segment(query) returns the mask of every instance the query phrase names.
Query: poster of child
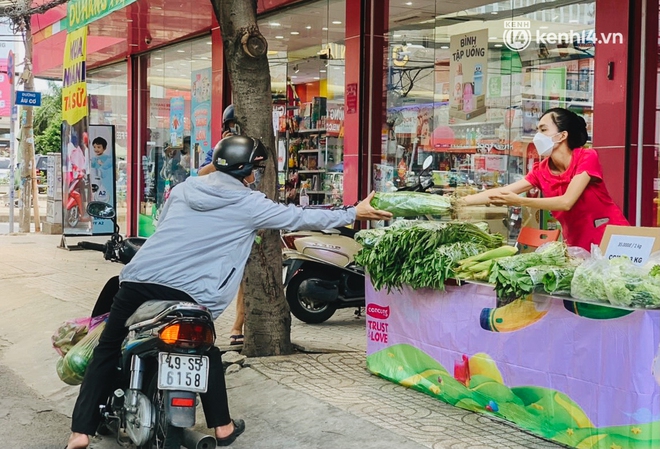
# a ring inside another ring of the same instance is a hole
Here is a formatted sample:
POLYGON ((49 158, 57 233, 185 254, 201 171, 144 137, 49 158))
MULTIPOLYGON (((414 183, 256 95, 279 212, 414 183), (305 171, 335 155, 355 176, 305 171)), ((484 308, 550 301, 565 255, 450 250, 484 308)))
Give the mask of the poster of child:
MULTIPOLYGON (((115 163, 115 151, 114 126, 108 125, 89 125, 89 137, 91 141, 90 164, 91 170, 90 174, 93 196, 93 200, 111 204, 116 210, 115 180, 116 176, 115 163)), ((94 235, 109 234, 113 232, 114 228, 112 220, 94 219, 92 231, 94 235)))

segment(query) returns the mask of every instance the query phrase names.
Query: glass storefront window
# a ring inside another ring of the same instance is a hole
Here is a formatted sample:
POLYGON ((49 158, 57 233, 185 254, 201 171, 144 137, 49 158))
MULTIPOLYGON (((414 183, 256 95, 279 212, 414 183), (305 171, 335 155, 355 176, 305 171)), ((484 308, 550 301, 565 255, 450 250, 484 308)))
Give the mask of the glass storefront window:
POLYGON ((90 102, 90 117, 89 124, 114 125, 115 129, 115 184, 118 224, 122 230, 126 230, 126 217, 127 167, 126 163, 127 149, 127 67, 126 63, 121 63, 90 71, 87 77, 87 86, 90 102))
POLYGON ((345 0, 321 0, 269 16, 259 21, 260 29, 269 42, 269 54, 274 106, 273 112, 275 129, 277 134, 280 201, 307 204, 341 204, 343 195, 343 124, 344 112, 345 0))
POLYGON ((177 184, 182 182, 198 168, 211 144, 210 126, 211 118, 211 37, 207 36, 152 52, 144 56, 147 60, 147 83, 150 94, 147 104, 142 106, 148 116, 147 126, 146 147, 142 149, 140 156, 141 183, 138 234, 144 237, 150 236, 155 230, 159 215, 171 189, 177 184))
MULTIPOLYGON (((539 157, 531 141, 542 111, 555 107, 566 107, 584 117, 590 137, 593 114, 593 85, 594 47, 588 42, 595 29, 595 1, 568 5, 540 0, 475 1, 468 10, 441 0, 426 0, 411 4, 390 4, 388 37, 387 92, 387 120, 383 138, 382 161, 374 167, 374 186, 379 190, 387 191, 415 183, 423 160, 428 154, 433 157, 433 177, 437 193, 467 194, 513 182, 523 177, 539 157), (544 37, 538 43, 536 37, 539 33, 544 37), (582 43, 576 35, 587 38, 582 43)), ((490 207, 487 215, 497 224, 507 215, 507 209, 490 207)), ((540 214, 536 225, 552 227, 552 218, 540 214)), ((531 213, 525 219, 537 221, 537 214, 531 213)))

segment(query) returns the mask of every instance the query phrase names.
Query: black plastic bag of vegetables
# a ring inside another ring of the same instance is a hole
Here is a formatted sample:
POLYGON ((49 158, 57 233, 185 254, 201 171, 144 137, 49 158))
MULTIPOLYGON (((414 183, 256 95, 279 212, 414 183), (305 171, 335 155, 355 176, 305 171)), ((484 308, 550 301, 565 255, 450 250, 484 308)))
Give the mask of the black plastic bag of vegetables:
POLYGON ((77 385, 81 384, 87 367, 92 357, 94 349, 98 344, 100 336, 105 327, 105 322, 102 322, 91 331, 74 346, 70 349, 64 357, 59 359, 57 363, 56 368, 58 375, 62 381, 70 385, 77 385))
POLYGON ((389 193, 377 192, 372 200, 370 204, 376 209, 390 212, 396 217, 412 217, 428 215, 439 216, 445 216, 449 215, 452 209, 451 198, 446 196, 437 195, 425 193, 403 191, 389 193))

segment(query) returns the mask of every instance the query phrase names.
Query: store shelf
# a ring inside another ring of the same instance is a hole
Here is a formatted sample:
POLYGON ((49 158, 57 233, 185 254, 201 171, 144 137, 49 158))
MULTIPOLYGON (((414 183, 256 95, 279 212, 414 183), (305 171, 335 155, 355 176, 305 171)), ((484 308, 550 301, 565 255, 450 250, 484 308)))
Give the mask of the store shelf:
POLYGON ((322 129, 318 128, 320 129, 305 129, 296 131, 292 131, 292 133, 296 134, 300 134, 319 133, 325 133, 326 131, 326 129, 322 129))
POLYGON ((324 171, 326 170, 298 170, 298 173, 301 174, 322 173, 326 172, 324 171))
POLYGON ((472 127, 489 125, 500 124, 504 123, 504 120, 496 120, 492 121, 476 122, 466 121, 462 123, 450 123, 446 126, 452 127, 457 126, 467 126, 472 127))

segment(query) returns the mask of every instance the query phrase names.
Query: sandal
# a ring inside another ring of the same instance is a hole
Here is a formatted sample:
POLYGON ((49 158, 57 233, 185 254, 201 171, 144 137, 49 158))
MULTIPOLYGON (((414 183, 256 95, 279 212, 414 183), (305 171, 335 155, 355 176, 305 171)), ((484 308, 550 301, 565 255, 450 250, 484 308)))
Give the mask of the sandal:
POLYGON ((231 419, 234 426, 233 432, 228 436, 224 438, 216 438, 217 446, 227 446, 234 442, 238 436, 240 436, 245 430, 245 424, 244 420, 240 419, 235 419, 237 420, 231 419))
POLYGON ((242 345, 244 342, 244 335, 240 334, 236 334, 238 335, 231 335, 230 338, 230 345, 242 345))

